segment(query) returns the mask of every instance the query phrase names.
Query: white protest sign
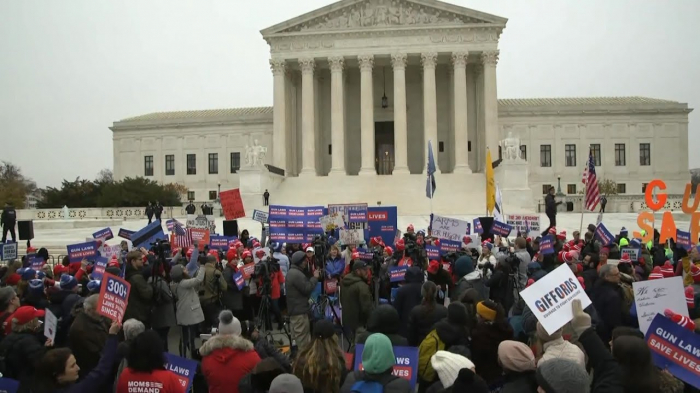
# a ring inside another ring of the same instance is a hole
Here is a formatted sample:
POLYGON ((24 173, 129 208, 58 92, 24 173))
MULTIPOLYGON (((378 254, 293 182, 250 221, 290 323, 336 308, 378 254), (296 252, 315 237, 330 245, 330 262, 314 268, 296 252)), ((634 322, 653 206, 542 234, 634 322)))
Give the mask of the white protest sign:
POLYGON ((664 314, 664 309, 669 309, 678 314, 689 316, 684 290, 682 277, 671 277, 671 278, 634 282, 633 285, 634 294, 640 330, 645 334, 657 313, 664 314))
POLYGON ((57 319, 55 315, 48 309, 45 310, 44 325, 44 335, 52 341, 56 341, 55 340, 57 325, 57 319))
POLYGON ((356 245, 364 243, 364 230, 360 229, 340 229, 339 233, 340 241, 341 245, 356 245))
POLYGON ((329 231, 338 228, 343 228, 344 226, 343 216, 337 212, 328 215, 319 217, 319 219, 321 226, 324 231, 329 231))
POLYGON ((628 254, 629 257, 632 262, 635 262, 639 260, 640 252, 641 250, 637 248, 623 248, 619 251, 621 255, 628 254))
POLYGON ((121 245, 105 245, 104 248, 103 246, 104 250, 101 255, 109 260, 111 259, 113 255, 116 255, 118 260, 120 258, 121 254, 121 245))
POLYGON ((523 290, 520 294, 530 309, 547 332, 551 334, 573 319, 572 302, 575 298, 581 300, 583 309, 590 305, 591 301, 567 264, 562 265, 539 280, 529 287, 523 290))
POLYGON ((268 222, 269 213, 267 212, 262 211, 258 210, 254 210, 253 215, 253 220, 261 223, 264 224, 268 222))
POLYGON ((16 242, 12 242, 8 243, 1 243, 0 254, 0 260, 13 260, 17 259, 18 255, 17 256, 18 247, 16 242))
POLYGON ((192 215, 187 215, 186 226, 188 228, 209 229, 210 233, 216 233, 216 228, 215 221, 213 216, 209 216, 199 215, 198 216, 192 215))
POLYGON ((506 224, 513 226, 514 230, 523 234, 529 235, 530 232, 541 232, 540 215, 531 215, 511 214, 507 214, 506 217, 506 224))
POLYGON ((461 242, 464 236, 466 235, 469 228, 470 222, 462 220, 434 215, 432 222, 432 236, 442 239, 461 242))

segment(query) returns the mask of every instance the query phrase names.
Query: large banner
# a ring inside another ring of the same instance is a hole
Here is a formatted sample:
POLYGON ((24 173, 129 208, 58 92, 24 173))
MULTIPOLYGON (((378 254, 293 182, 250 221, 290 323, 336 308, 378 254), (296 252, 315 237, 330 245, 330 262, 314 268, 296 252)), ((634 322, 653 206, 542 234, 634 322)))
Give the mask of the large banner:
POLYGON ((313 241, 314 237, 323 233, 319 217, 325 215, 324 206, 304 207, 283 206, 277 205, 271 205, 269 208, 269 228, 271 241, 279 241, 291 243, 300 243, 313 241))
POLYGON ((398 216, 397 211, 397 207, 393 206, 382 206, 378 207, 370 207, 367 214, 368 222, 367 238, 380 236, 386 245, 390 245, 394 244, 398 226, 397 222, 398 216))
POLYGON ((163 231, 160 221, 156 220, 150 224, 135 233, 131 235, 131 240, 135 248, 143 247, 150 250, 150 245, 157 240, 168 240, 167 235, 163 231))

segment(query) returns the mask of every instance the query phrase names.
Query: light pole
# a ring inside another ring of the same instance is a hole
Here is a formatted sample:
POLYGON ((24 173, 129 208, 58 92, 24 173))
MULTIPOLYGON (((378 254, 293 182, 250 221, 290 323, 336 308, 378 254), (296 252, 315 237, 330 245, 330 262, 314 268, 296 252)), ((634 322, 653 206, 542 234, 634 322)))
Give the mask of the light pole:
POLYGON ((562 192, 561 187, 561 176, 558 176, 558 182, 557 191, 556 195, 560 197, 564 197, 566 195, 562 192))

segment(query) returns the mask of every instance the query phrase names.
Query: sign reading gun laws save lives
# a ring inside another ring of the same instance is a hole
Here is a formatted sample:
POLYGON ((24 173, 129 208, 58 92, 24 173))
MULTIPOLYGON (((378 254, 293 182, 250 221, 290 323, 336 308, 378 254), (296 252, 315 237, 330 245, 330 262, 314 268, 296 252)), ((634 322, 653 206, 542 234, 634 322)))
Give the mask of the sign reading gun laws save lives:
POLYGON ((561 266, 545 276, 529 287, 519 293, 547 332, 552 334, 567 323, 573 318, 572 302, 575 298, 581 300, 583 309, 592 303, 568 265, 562 264, 561 266))
POLYGON ((99 314, 109 318, 118 322, 122 322, 127 305, 130 291, 130 284, 125 280, 105 272, 102 281, 97 306, 97 310, 99 314))

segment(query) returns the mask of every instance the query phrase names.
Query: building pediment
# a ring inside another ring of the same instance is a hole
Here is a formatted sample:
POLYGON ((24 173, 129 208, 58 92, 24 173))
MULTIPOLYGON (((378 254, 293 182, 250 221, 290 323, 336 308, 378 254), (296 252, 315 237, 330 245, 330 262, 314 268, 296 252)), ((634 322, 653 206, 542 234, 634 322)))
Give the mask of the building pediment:
POLYGON ((321 33, 376 29, 381 30, 412 27, 461 27, 470 25, 504 27, 507 19, 435 0, 343 0, 265 29, 261 31, 264 38, 307 33, 321 33))

